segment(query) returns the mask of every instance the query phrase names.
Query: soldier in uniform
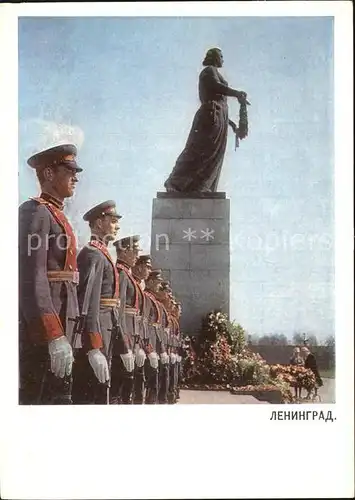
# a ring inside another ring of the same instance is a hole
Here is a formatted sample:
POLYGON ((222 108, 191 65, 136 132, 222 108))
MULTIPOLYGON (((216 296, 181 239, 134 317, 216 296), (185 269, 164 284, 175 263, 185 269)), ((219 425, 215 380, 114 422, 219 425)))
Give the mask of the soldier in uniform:
POLYGON ((68 144, 54 147, 41 152, 28 159, 29 166, 35 169, 41 189, 40 196, 24 202, 19 208, 19 332, 20 404, 71 404, 73 351, 72 346, 75 321, 78 315, 77 290, 78 276, 76 254, 76 240, 71 226, 63 212, 65 198, 72 197, 78 180, 77 173, 83 171, 76 163, 77 150, 74 145, 68 144))
POLYGON ((139 305, 140 292, 137 283, 132 274, 132 270, 137 260, 140 251, 139 244, 140 237, 135 235, 115 241, 114 246, 116 247, 117 257, 116 265, 119 277, 120 295, 121 300, 122 318, 121 324, 126 342, 132 352, 135 359, 135 367, 134 371, 128 371, 126 366, 120 366, 116 365, 115 370, 118 370, 117 377, 120 381, 119 385, 117 386, 121 404, 133 404, 134 384, 135 377, 141 381, 141 373, 146 359, 146 355, 142 346, 141 331, 139 327, 139 317, 140 312, 139 305))
MULTIPOLYGON (((164 340, 163 323, 162 315, 163 311, 162 306, 158 298, 161 286, 163 280, 160 269, 153 269, 146 282, 146 293, 150 302, 149 319, 148 323, 151 343, 156 349, 159 360, 156 376, 149 379, 151 381, 147 388, 146 404, 153 404, 159 403, 159 393, 165 394, 168 386, 169 364, 169 356, 167 352, 167 345, 164 340)), ((164 402, 166 402, 167 395, 160 398, 164 402)))
MULTIPOLYGON (((171 361, 174 362, 175 354, 171 359, 170 355, 171 351, 171 320, 169 311, 170 301, 169 294, 172 292, 168 282, 162 281, 160 288, 155 294, 155 296, 158 300, 161 314, 161 322, 162 342, 165 348, 165 352, 167 357, 160 365, 159 370, 159 387, 158 398, 159 404, 167 404, 169 401, 169 391, 170 379, 171 361)), ((162 361, 162 356, 159 357, 162 361)))
POLYGON ((168 398, 170 403, 176 403, 178 394, 179 363, 179 352, 180 332, 180 328, 178 315, 177 308, 177 301, 175 297, 171 295, 170 300, 171 303, 169 309, 171 325, 171 342, 170 365, 171 363, 170 371, 170 375, 169 394, 168 398))
POLYGON ((144 371, 146 386, 146 397, 145 402, 149 404, 156 403, 158 391, 158 357, 157 349, 161 350, 159 343, 160 332, 158 335, 157 330, 160 326, 160 312, 159 307, 154 297, 149 290, 149 286, 154 286, 154 282, 159 283, 161 279, 157 273, 152 273, 151 255, 143 255, 138 258, 136 265, 133 270, 133 274, 144 284, 142 317, 143 331, 144 347, 147 357, 144 367, 144 371))
POLYGON ((180 399, 180 386, 181 386, 183 366, 182 367, 183 351, 183 342, 182 335, 180 327, 180 321, 182 310, 182 305, 180 301, 176 301, 175 308, 175 314, 177 322, 177 333, 178 337, 177 342, 177 381, 176 400, 180 399))
POLYGON ((78 298, 80 310, 82 317, 82 348, 76 359, 73 373, 74 377, 73 398, 75 404, 110 404, 109 384, 111 377, 111 366, 113 353, 119 352, 123 363, 129 363, 131 359, 131 369, 133 369, 133 356, 129 354, 129 348, 125 343, 119 321, 119 278, 115 263, 108 250, 108 243, 115 240, 119 227, 119 221, 121 217, 116 211, 116 205, 114 201, 110 200, 102 203, 89 210, 82 218, 90 224, 91 238, 89 243, 83 247, 78 256, 78 265, 80 276, 78 291, 78 298))
POLYGON ((177 353, 178 343, 179 327, 175 312, 175 306, 176 300, 172 293, 171 287, 169 282, 165 282, 166 296, 163 300, 163 303, 168 313, 169 323, 169 356, 170 360, 169 373, 169 380, 168 401, 170 405, 176 403, 176 396, 178 375, 177 368, 177 353))
POLYGON ((151 350, 157 354, 158 363, 150 363, 147 367, 147 379, 146 404, 158 404, 160 372, 167 369, 163 367, 168 364, 169 359, 163 339, 162 322, 162 311, 160 303, 156 296, 160 289, 162 280, 161 271, 156 269, 151 271, 146 281, 145 295, 146 295, 148 323, 148 331, 149 343, 151 346, 151 350))
POLYGON ((139 313, 137 317, 139 325, 141 346, 144 350, 147 357, 144 366, 136 368, 134 386, 134 404, 142 404, 144 400, 145 383, 148 377, 152 377, 151 372, 156 370, 158 366, 158 357, 156 352, 149 340, 148 324, 150 304, 145 293, 145 282, 149 276, 152 268, 151 259, 150 255, 142 255, 138 257, 135 265, 132 269, 132 273, 137 283, 139 294, 139 302, 138 300, 139 313))

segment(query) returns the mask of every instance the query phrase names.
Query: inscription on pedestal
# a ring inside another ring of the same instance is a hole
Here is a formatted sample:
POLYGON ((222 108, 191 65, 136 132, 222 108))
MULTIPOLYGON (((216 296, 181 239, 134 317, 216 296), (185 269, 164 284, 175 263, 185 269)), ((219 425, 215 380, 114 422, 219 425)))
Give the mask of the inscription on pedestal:
POLYGON ((229 243, 230 213, 229 200, 225 198, 225 193, 211 193, 215 196, 183 197, 169 196, 170 193, 161 193, 167 196, 158 196, 153 202, 151 242, 151 253, 154 267, 161 268, 166 279, 170 281, 174 293, 182 303, 183 311, 181 321, 182 330, 187 334, 197 334, 201 324, 202 317, 213 309, 219 309, 229 315, 230 258, 229 243))

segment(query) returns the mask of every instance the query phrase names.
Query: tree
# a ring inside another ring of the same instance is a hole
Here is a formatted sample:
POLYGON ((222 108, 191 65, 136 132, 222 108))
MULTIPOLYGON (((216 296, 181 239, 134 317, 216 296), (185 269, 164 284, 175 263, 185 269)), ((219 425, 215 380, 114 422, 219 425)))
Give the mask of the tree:
POLYGON ((334 349, 335 347, 335 339, 334 335, 329 335, 325 340, 324 345, 326 346, 334 349))
POLYGON ((259 343, 259 336, 256 334, 249 334, 248 337, 248 345, 258 345, 259 343))
POLYGON ((330 367, 334 368, 335 364, 335 339, 334 335, 329 335, 325 340, 324 344, 326 347, 330 355, 329 363, 330 367))
POLYGON ((265 335, 259 338, 258 343, 260 345, 288 345, 288 341, 287 337, 283 334, 268 334, 270 335, 265 335))
POLYGON ((316 336, 312 334, 308 334, 303 332, 295 332, 292 339, 294 345, 300 345, 317 346, 318 342, 316 336))
POLYGON ((295 332, 293 335, 292 340, 294 345, 303 345, 304 343, 305 338, 307 338, 307 335, 304 333, 299 332, 295 332))
POLYGON ((318 341, 316 336, 312 334, 310 334, 310 336, 309 334, 306 340, 307 344, 307 345, 312 346, 316 346, 318 345, 318 341))

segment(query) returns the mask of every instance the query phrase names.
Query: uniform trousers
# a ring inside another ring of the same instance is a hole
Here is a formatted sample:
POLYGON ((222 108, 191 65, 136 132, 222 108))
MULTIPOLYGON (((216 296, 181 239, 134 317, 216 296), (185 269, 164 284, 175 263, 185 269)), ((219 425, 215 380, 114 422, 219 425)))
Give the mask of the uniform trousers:
POLYGON ((159 404, 167 404, 168 402, 169 383, 170 367, 170 363, 164 364, 163 364, 159 361, 159 381, 158 400, 159 404))
POLYGON ((84 350, 79 350, 74 353, 75 357, 75 361, 73 365, 73 388, 72 393, 73 403, 77 405, 88 404, 108 404, 109 398, 109 392, 108 385, 99 382, 89 362, 88 357, 84 350))
POLYGON ((168 402, 172 404, 176 402, 176 395, 178 376, 178 371, 177 362, 173 363, 175 364, 169 364, 169 385, 168 398, 168 402))
POLYGON ((141 368, 136 365, 135 365, 133 377, 134 379, 133 402, 135 404, 143 404, 144 400, 145 384, 145 366, 144 364, 141 368))
POLYGON ((182 379, 182 362, 177 362, 177 370, 178 376, 177 381, 176 398, 179 399, 180 397, 180 387, 182 379))
POLYGON ((150 363, 148 359, 145 362, 146 387, 146 391, 145 404, 156 404, 158 400, 159 376, 159 368, 152 368, 150 363))
POLYGON ((48 344, 40 345, 30 344, 32 345, 21 346, 19 356, 19 374, 20 378, 19 397, 19 405, 61 405, 72 404, 72 399, 71 395, 72 389, 72 376, 61 378, 55 376, 51 371, 51 366, 50 357, 48 351, 48 344))
POLYGON ((110 400, 110 404, 133 404, 134 382, 134 371, 130 372, 127 371, 120 356, 113 356, 112 360, 111 371, 111 383, 110 400))

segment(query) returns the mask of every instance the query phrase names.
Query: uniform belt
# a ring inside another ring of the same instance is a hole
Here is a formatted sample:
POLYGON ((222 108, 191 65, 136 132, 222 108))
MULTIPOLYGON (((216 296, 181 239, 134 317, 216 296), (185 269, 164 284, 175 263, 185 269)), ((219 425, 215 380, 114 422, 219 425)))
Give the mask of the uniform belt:
POLYGON ((162 326, 160 324, 155 322, 156 323, 148 323, 152 326, 157 327, 162 326))
POLYGON ((47 271, 47 273, 48 281, 52 282, 59 281, 57 282, 64 281, 68 281, 77 284, 79 283, 79 272, 77 271, 70 271, 59 270, 55 271, 47 271))
POLYGON ((119 307, 120 305, 120 299, 118 298, 113 298, 101 297, 100 300, 100 306, 105 307, 119 307))
POLYGON ((137 315, 138 313, 136 309, 128 306, 126 306, 125 309, 125 314, 133 315, 137 315))

